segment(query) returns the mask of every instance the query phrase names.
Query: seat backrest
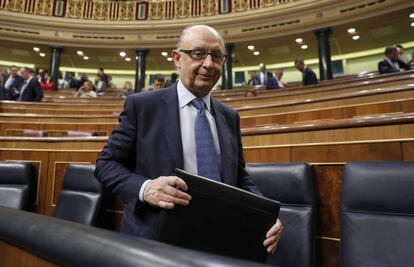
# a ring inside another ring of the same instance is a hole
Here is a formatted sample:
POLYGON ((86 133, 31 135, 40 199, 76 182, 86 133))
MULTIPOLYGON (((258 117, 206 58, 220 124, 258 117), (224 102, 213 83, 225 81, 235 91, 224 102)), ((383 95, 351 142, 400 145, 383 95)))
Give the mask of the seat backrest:
POLYGON ((341 235, 341 267, 360 266, 373 266, 377 267, 388 266, 414 266, 413 244, 414 240, 414 162, 350 162, 345 167, 343 178, 340 209, 341 235))
POLYGON ((95 225, 101 210, 103 195, 103 188, 99 182, 95 178, 94 173, 95 165, 73 164, 69 164, 65 174, 62 187, 53 215, 55 217, 71 221, 89 225, 95 225))
POLYGON ((296 266, 314 266, 315 256, 314 246, 315 240, 315 198, 314 187, 310 167, 307 163, 297 162, 299 163, 267 163, 247 164, 246 169, 254 179, 257 185, 264 196, 281 202, 281 207, 279 217, 282 222, 284 229, 277 248, 277 253, 268 257, 267 263, 272 265, 293 267, 296 266))
POLYGON ((45 135, 44 131, 40 130, 24 129, 22 133, 22 136, 29 137, 40 137, 45 136, 45 135))
POLYGON ((30 210, 30 202, 34 200, 36 183, 35 184, 36 176, 36 171, 34 167, 31 163, 19 162, 12 162, 0 161, 0 206, 2 206, 19 209, 30 210))
POLYGON ((67 136, 70 137, 84 137, 95 136, 98 135, 94 132, 92 131, 88 132, 90 131, 82 131, 72 130, 68 130, 67 132, 67 136))

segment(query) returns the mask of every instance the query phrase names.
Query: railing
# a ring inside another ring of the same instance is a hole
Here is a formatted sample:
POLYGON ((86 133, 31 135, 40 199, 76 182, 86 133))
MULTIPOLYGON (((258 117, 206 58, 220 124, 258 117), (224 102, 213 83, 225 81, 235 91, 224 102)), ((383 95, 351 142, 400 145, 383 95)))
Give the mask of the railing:
POLYGON ((243 12, 296 2, 301 0, 165 0, 127 1, 67 0, 0 0, 0 10, 38 15, 59 17, 76 19, 99 20, 131 21, 148 20, 164 20, 214 16, 218 15, 243 12))
MULTIPOLYGON (((265 266, 261 264, 237 259, 190 250, 152 241, 128 236, 102 229, 49 217, 42 215, 4 207, 0 207, 0 246, 5 262, 13 262, 13 266, 24 266, 21 258, 29 254, 36 255, 50 263, 54 263, 64 266, 121 266, 125 267, 146 266, 174 267, 183 266, 198 266, 202 267, 215 266, 238 266, 242 267, 265 266)), ((34 262, 31 262, 31 266, 40 266, 34 262)), ((42 266, 56 266, 43 263, 42 266)), ((30 257, 29 260, 36 260, 36 257, 30 257)), ((4 262, 0 258, 0 263, 4 262)))

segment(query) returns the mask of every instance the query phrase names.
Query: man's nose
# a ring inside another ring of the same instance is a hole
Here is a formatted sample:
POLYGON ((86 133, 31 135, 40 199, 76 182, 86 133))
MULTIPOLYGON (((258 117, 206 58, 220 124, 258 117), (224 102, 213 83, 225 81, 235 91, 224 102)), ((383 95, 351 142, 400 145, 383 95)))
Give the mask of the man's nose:
POLYGON ((213 63, 212 56, 211 54, 207 54, 207 55, 203 62, 203 66, 209 68, 213 67, 214 61, 213 63))

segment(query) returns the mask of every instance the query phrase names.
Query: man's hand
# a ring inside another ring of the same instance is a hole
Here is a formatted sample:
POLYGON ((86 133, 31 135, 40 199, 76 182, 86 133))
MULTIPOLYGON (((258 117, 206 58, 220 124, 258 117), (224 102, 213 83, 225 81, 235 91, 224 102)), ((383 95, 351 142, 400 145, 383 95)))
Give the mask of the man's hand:
POLYGON ((281 221, 278 218, 276 222, 267 233, 266 236, 266 238, 263 243, 264 246, 267 247, 267 252, 273 254, 275 253, 277 245, 280 239, 283 228, 281 221))
POLYGON ((144 201, 153 206, 168 209, 173 209, 176 204, 184 206, 188 206, 190 199, 191 201, 191 196, 183 191, 187 191, 188 188, 185 182, 181 179, 175 176, 162 176, 150 181, 146 186, 144 192, 144 201))

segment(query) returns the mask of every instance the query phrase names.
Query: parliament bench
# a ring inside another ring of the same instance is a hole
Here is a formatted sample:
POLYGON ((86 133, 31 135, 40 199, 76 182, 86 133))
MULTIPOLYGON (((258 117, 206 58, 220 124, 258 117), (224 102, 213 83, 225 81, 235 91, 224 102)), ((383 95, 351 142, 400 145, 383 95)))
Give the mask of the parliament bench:
POLYGON ((311 90, 307 90, 304 92, 289 91, 281 93, 267 94, 259 94, 254 97, 232 98, 221 99, 222 102, 233 107, 241 107, 247 105, 253 106, 263 104, 273 104, 282 103, 293 100, 298 101, 309 99, 326 97, 355 92, 363 90, 367 90, 381 88, 394 88, 394 87, 412 84, 412 80, 414 77, 414 73, 397 80, 393 79, 389 81, 377 80, 361 83, 353 83, 340 86, 342 87, 324 88, 320 88, 311 90))
POLYGON ((239 112, 240 116, 259 115, 264 114, 296 111, 309 109, 326 108, 344 105, 360 104, 365 103, 391 100, 405 98, 412 98, 414 95, 414 84, 395 87, 396 88, 381 88, 366 90, 361 90, 357 92, 341 94, 330 96, 304 100, 290 101, 284 103, 249 106, 234 108, 239 112))
POLYGON ((342 119, 351 118, 357 116, 363 116, 375 114, 400 112, 407 113, 414 112, 414 98, 399 98, 391 100, 371 102, 358 104, 340 105, 332 107, 311 109, 305 110, 272 113, 257 115, 244 116, 240 117, 241 128, 261 126, 272 124, 291 124, 296 122, 313 120, 334 119, 342 119))
MULTIPOLYGON (((245 161, 251 163, 278 162, 287 162, 304 161, 310 163, 315 182, 317 205, 317 238, 319 251, 318 261, 325 262, 339 261, 339 215, 338 211, 343 167, 346 162, 353 160, 414 160, 414 137, 377 140, 364 140, 340 142, 332 142, 325 140, 324 142, 280 145, 244 146, 245 161)), ((43 138, 4 137, 0 139, 0 160, 16 160, 32 162, 37 170, 37 178, 38 188, 36 205, 36 211, 42 214, 51 215, 61 188, 64 174, 68 164, 73 163, 94 164, 107 139, 106 137, 99 137, 71 139, 65 138, 43 138)), ((105 209, 105 228, 119 229, 123 207, 122 203, 114 198, 105 209)))
POLYGON ((348 141, 386 139, 409 138, 414 136, 414 113, 401 113, 396 114, 386 114, 368 115, 365 117, 361 117, 346 119, 318 121, 314 121, 308 122, 304 121, 292 124, 280 125, 271 125, 242 129, 242 136, 243 144, 249 146, 256 146, 283 144, 290 144, 326 142, 327 141, 333 142, 348 141))
MULTIPOLYGON (((288 87, 284 88, 280 88, 275 90, 270 90, 262 89, 256 90, 258 94, 263 95, 279 93, 283 94, 288 91, 293 92, 293 91, 300 92, 305 92, 311 90, 331 87, 342 86, 342 84, 349 84, 349 82, 357 82, 361 83, 379 80, 399 79, 399 77, 403 77, 409 75, 414 74, 414 71, 407 71, 407 72, 372 75, 361 76, 351 79, 346 80, 336 78, 331 80, 327 80, 314 85, 303 86, 300 84, 296 86, 291 86, 288 82, 288 87)), ((219 99, 223 99, 231 97, 241 97, 245 95, 246 88, 241 88, 239 89, 227 90, 213 91, 212 94, 215 97, 219 99)))

